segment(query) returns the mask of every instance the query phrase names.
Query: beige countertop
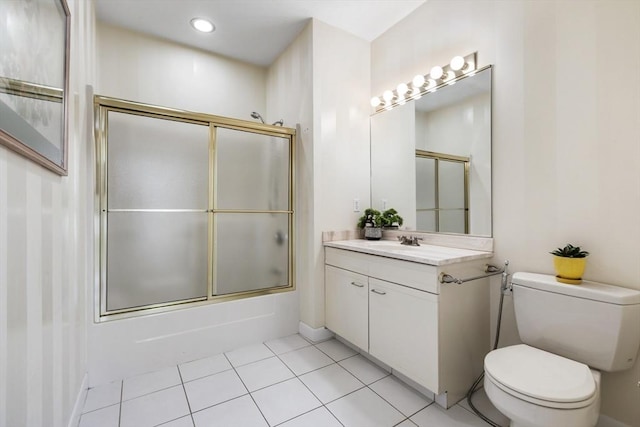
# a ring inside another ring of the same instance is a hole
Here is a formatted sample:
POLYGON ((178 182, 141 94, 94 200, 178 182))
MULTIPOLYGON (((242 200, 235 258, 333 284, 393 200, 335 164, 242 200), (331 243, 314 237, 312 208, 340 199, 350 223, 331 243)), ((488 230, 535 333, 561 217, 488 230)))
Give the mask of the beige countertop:
POLYGON ((391 240, 376 240, 355 239, 351 240, 328 241, 324 243, 324 247, 329 247, 397 259, 437 266, 446 265, 467 261, 489 258, 493 256, 492 252, 481 251, 425 244, 418 246, 401 245, 399 241, 391 240))

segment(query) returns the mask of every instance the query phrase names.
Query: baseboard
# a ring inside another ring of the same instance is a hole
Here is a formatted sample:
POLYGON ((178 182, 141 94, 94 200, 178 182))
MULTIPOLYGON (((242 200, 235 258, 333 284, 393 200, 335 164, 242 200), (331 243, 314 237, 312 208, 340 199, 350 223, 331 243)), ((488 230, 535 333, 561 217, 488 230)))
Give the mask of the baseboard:
POLYGON ((313 328, 301 321, 299 323, 299 332, 302 336, 311 341, 315 343, 327 340, 333 337, 334 335, 333 333, 324 327, 318 328, 313 328))
POLYGON ((628 425, 618 421, 608 416, 600 414, 598 422, 596 426, 597 427, 632 427, 628 425))
POLYGON ((69 420, 68 427, 78 427, 80 419, 87 394, 89 385, 88 374, 85 372, 81 386, 79 391, 69 420))

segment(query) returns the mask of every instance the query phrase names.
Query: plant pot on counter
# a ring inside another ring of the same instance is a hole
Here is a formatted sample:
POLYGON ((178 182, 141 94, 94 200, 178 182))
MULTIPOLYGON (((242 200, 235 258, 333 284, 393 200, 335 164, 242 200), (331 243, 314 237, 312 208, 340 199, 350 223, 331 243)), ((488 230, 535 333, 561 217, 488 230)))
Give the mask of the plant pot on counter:
POLYGON ((366 226, 364 228, 364 235, 365 239, 370 240, 380 240, 382 236, 382 230, 380 227, 366 226))

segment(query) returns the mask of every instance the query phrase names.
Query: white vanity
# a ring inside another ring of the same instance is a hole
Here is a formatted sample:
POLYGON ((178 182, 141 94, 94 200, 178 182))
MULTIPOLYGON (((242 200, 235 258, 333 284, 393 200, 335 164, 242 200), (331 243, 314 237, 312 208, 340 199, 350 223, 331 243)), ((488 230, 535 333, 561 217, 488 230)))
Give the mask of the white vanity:
POLYGON ((461 284, 440 284, 439 275, 443 272, 460 278, 480 276, 493 253, 424 244, 420 246, 404 246, 393 240, 368 241, 364 240, 325 241, 325 273, 326 327, 342 338, 435 394, 437 403, 447 408, 462 399, 473 382, 483 370, 483 358, 490 349, 489 326, 489 279, 485 278, 461 284))

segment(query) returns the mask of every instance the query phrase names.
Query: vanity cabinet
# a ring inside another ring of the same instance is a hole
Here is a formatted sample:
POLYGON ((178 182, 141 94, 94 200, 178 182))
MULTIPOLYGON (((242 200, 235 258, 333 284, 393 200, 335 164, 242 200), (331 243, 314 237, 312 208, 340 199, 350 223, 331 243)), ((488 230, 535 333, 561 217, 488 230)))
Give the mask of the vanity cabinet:
POLYGON ((327 303, 326 308, 326 327, 360 348, 368 348, 368 277, 351 271, 326 265, 325 275, 327 303))
POLYGON ((438 386, 437 360, 438 352, 438 299, 437 295, 373 278, 369 278, 369 353, 379 360, 402 373, 430 390, 435 390, 438 386))
POLYGON ((442 271, 460 277, 476 276, 487 260, 474 260, 437 266, 334 248, 325 247, 325 311, 327 328, 381 362, 437 395, 436 402, 448 408, 463 398, 477 376, 482 372, 484 355, 489 351, 489 307, 488 278, 460 285, 439 283, 438 276, 442 271))

